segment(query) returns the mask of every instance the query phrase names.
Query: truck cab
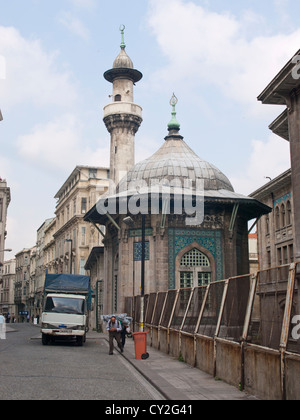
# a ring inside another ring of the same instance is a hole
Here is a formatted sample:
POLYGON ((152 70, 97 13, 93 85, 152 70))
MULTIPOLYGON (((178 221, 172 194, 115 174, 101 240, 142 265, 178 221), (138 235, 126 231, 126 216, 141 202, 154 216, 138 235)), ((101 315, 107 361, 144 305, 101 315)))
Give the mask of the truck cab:
POLYGON ((85 343, 87 318, 85 310, 86 304, 85 296, 81 295, 51 294, 48 294, 45 301, 44 310, 42 314, 42 338, 43 344, 48 344, 50 338, 60 337, 71 338, 76 338, 77 343, 81 345, 84 341, 85 343))
POLYGON ((42 317, 42 325, 41 329, 43 345, 47 345, 50 341, 54 341, 55 338, 72 339, 76 339, 77 345, 82 345, 86 340, 86 334, 88 330, 88 302, 91 291, 89 285, 89 278, 81 276, 67 275, 50 275, 46 276, 44 295, 44 303, 42 317))

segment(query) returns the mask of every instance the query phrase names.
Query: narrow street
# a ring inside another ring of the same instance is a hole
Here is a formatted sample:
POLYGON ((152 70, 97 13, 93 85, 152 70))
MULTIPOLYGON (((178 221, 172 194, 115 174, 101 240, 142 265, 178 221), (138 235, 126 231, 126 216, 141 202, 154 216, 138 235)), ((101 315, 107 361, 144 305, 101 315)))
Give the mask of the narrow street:
POLYGON ((78 347, 72 343, 57 343, 47 346, 43 346, 39 337, 39 328, 28 324, 15 324, 11 327, 16 331, 6 333, 6 340, 0 340, 0 400, 39 400, 43 399, 50 400, 148 400, 153 400, 160 397, 149 383, 134 370, 117 351, 114 356, 108 356, 108 345, 105 339, 88 339, 83 347, 78 347))

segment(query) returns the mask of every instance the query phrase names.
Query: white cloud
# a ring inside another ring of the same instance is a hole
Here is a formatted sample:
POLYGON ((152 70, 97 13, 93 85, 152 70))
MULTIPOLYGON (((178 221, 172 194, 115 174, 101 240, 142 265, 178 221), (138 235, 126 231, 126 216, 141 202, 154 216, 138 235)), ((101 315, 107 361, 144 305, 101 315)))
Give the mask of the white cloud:
POLYGON ((169 90, 177 84, 183 83, 192 90, 199 87, 215 86, 219 89, 228 97, 246 106, 248 110, 257 113, 262 111, 256 101, 256 97, 283 66, 299 48, 300 40, 300 28, 291 33, 272 35, 258 35, 260 31, 253 31, 253 27, 257 28, 263 18, 254 14, 245 13, 239 18, 227 12, 218 13, 208 10, 192 1, 176 0, 150 0, 151 6, 148 21, 160 47, 168 62, 166 66, 153 75, 152 81, 154 85, 159 82, 159 87, 164 86, 169 90))
POLYGON ((6 156, 2 155, 1 157, 0 155, 0 178, 8 180, 7 181, 8 185, 14 193, 18 193, 20 191, 21 187, 21 180, 16 174, 16 163, 11 157, 10 159, 6 156))
POLYGON ((62 12, 58 18, 59 23, 60 23, 64 26, 72 33, 87 41, 90 37, 90 32, 88 28, 84 25, 82 21, 70 13, 65 11, 66 12, 62 12))
POLYGON ((158 149, 162 146, 162 140, 158 140, 145 134, 142 134, 137 137, 136 136, 135 145, 135 162, 137 163, 149 158, 155 153, 159 150, 158 149))
POLYGON ((285 141, 272 133, 266 142, 259 140, 252 140, 252 152, 245 167, 245 170, 237 175, 233 174, 229 177, 236 191, 242 194, 248 195, 269 181, 266 177, 275 178, 285 171, 289 169, 291 165, 290 160, 290 153, 289 142, 285 141))
POLYGON ((0 79, 5 80, 6 76, 6 60, 4 56, 2 55, 0 55, 0 79))
POLYGON ((2 156, 0 156, 0 178, 5 179, 9 178, 11 171, 11 166, 9 161, 6 157, 2 156))
POLYGON ((41 106, 53 105, 61 107, 67 106, 71 106, 77 98, 77 89, 70 72, 58 66, 59 53, 57 51, 51 52, 45 51, 41 42, 37 39, 25 39, 18 30, 12 27, 6 27, 0 26, 0 49, 1 53, 5 59, 6 67, 6 79, 1 82, 1 102, 4 103, 6 108, 25 103, 41 106))
POLYGON ((69 3, 74 7, 90 11, 90 10, 94 10, 96 6, 96 1, 94 0, 69 0, 69 3))
POLYGON ((71 171, 77 164, 103 166, 108 166, 109 162, 109 146, 101 148, 100 140, 98 149, 86 146, 84 138, 83 129, 76 116, 71 114, 67 114, 45 124, 36 125, 29 134, 20 136, 17 141, 18 151, 21 156, 28 161, 44 169, 52 170, 71 171))
POLYGON ((289 0, 274 0, 275 9, 276 9, 281 21, 283 25, 289 25, 291 24, 291 20, 288 11, 287 13, 287 8, 289 5, 289 0))

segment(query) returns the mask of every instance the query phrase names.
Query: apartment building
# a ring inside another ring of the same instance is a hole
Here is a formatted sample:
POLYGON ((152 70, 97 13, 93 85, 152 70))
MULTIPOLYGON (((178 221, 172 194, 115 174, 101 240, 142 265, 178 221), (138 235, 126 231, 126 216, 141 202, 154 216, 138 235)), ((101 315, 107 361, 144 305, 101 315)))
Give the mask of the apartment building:
POLYGON ((53 235, 54 243, 49 242, 47 246, 47 264, 52 272, 59 273, 86 274, 85 266, 91 250, 96 247, 102 244, 102 236, 96 227, 84 221, 83 219, 88 210, 96 204, 100 197, 108 191, 109 183, 109 169, 100 167, 77 166, 55 196, 57 200, 55 233, 53 235), (55 255, 50 256, 53 249, 55 243, 55 255))
POLYGON ((1 278, 0 281, 0 312, 11 322, 15 316, 16 310, 14 299, 15 274, 16 261, 15 258, 8 261, 5 261, 3 265, 1 278))
POLYGON ((268 268, 292 263, 294 260, 294 231, 295 227, 294 216, 294 203, 292 189, 291 169, 282 174, 251 194, 251 196, 265 203, 273 209, 272 213, 264 216, 260 219, 257 226, 258 238, 259 265, 261 270, 268 269, 268 268))
POLYGON ((28 249, 24 249, 16 254, 16 267, 15 290, 15 295, 14 299, 16 307, 16 318, 17 322, 25 321, 28 315, 30 316, 34 314, 35 287, 36 253, 36 247, 28 249))
POLYGON ((43 252, 44 268, 51 274, 55 274, 56 272, 56 268, 55 270, 56 265, 55 256, 56 255, 55 248, 55 242, 54 235, 56 231, 56 218, 53 218, 51 223, 49 223, 46 227, 45 225, 44 236, 44 247, 43 252))

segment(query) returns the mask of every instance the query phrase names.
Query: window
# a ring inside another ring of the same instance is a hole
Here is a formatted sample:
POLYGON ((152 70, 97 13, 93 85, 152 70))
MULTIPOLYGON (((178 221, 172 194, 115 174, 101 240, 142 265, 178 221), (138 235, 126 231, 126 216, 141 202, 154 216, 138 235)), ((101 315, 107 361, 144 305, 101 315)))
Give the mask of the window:
POLYGON ((115 102, 120 102, 122 98, 120 94, 116 94, 118 95, 115 95, 115 102))
POLYGON ((53 297, 48 296, 46 301, 45 308, 45 312, 52 313, 63 313, 70 314, 83 315, 85 312, 85 303, 84 299, 76 298, 67 298, 59 297, 51 296, 53 297))
POLYGON ((196 248, 194 248, 182 256, 180 263, 180 288, 187 288, 205 286, 209 284, 212 279, 211 266, 209 258, 206 255, 196 248))
POLYGON ((189 267, 198 266, 209 267, 210 265, 208 258, 196 248, 193 249, 193 250, 185 254, 181 260, 181 267, 186 266, 191 266, 189 267))
POLYGON ((81 201, 81 214, 85 214, 87 210, 87 198, 82 198, 81 201))
POLYGON ((266 234, 269 235, 270 233, 270 220, 269 215, 270 214, 266 215, 266 234))
POLYGON ((282 250, 283 254, 283 264, 288 264, 289 260, 288 262, 288 247, 286 246, 284 246, 282 250))
POLYGON ((85 259, 82 259, 81 257, 80 262, 80 275, 85 275, 85 267, 84 269, 85 265, 85 259))
POLYGON ((204 273, 198 272, 198 286, 207 286, 211 281, 211 273, 204 273))
POLYGON ((97 169, 90 168, 89 171, 89 178, 92 179, 96 179, 97 177, 97 169))
POLYGON ((280 222, 281 228, 284 228, 286 225, 286 215, 284 202, 281 206, 280 216, 281 220, 281 224, 280 222))
POLYGON ((277 265, 280 266, 282 265, 282 252, 281 248, 278 248, 277 251, 277 265))
MULTIPOLYGON (((141 261, 142 259, 142 242, 135 242, 134 245, 134 261, 141 261)), ((150 244, 148 240, 146 243, 145 241, 145 261, 151 260, 150 259, 150 244)))
POLYGON ((276 230, 279 230, 280 228, 280 211, 278 205, 275 209, 275 224, 276 230))
POLYGON ((189 288, 193 287, 193 272, 181 272, 180 275, 180 288, 189 288))
POLYGON ((286 210, 286 220, 287 226, 291 225, 292 223, 292 213, 291 202, 289 201, 287 201, 286 210))

